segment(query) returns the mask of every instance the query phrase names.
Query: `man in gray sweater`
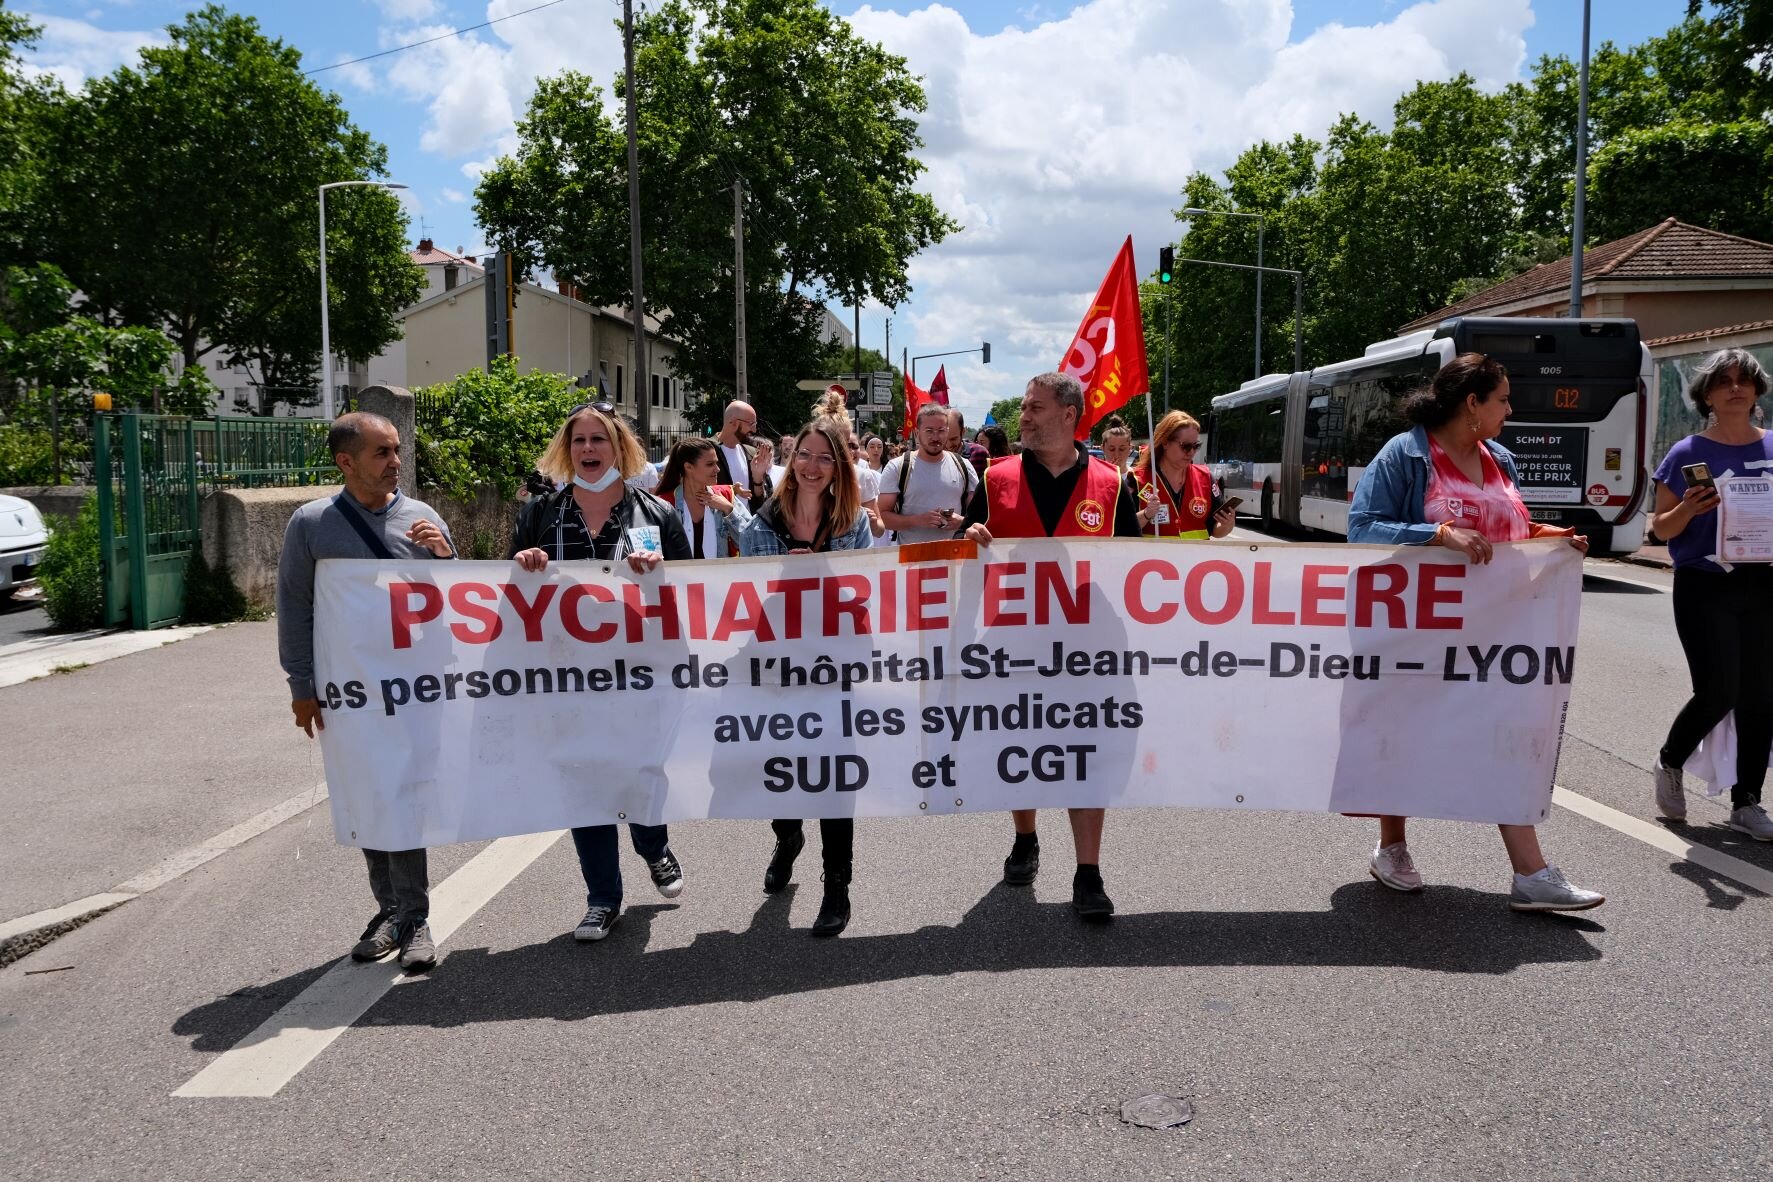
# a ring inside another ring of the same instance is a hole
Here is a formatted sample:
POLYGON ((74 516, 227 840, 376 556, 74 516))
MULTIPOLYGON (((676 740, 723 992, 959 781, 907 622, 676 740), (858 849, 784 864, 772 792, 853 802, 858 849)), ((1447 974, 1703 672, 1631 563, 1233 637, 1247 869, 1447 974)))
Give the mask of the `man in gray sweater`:
MULTIPOLYGON (((323 559, 453 558, 454 553, 447 528, 432 507, 402 495, 396 487, 400 468, 398 431, 382 416, 360 412, 339 416, 328 434, 328 449, 342 473, 345 490, 336 496, 308 502, 292 516, 284 536, 277 585, 277 617, 280 662, 288 677, 295 723, 311 737, 325 725, 314 679, 314 600, 316 563, 323 559)), ((402 967, 418 972, 435 966, 436 949, 428 924, 428 875, 425 849, 392 852, 365 849, 371 889, 380 908, 351 954, 358 961, 374 961, 398 950, 402 967)))

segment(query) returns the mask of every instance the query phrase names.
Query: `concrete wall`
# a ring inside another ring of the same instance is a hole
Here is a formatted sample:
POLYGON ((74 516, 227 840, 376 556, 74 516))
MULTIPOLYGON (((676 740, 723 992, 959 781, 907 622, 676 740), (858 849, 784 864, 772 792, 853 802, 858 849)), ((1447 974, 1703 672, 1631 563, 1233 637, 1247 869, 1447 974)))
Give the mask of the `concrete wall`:
MULTIPOLYGON (((207 496, 200 505, 204 558, 213 567, 225 563, 236 586, 251 601, 266 608, 274 604, 277 569, 284 535, 290 518, 304 503, 338 494, 340 486, 226 490, 207 496)), ((474 500, 465 502, 444 498, 428 501, 445 521, 462 559, 474 557, 477 551, 494 561, 506 559, 517 505, 502 500, 495 491, 487 490, 474 500)))
POLYGON ((399 436, 401 469, 398 479, 398 489, 407 496, 416 496, 416 410, 414 397, 406 388, 398 386, 376 385, 365 388, 358 396, 358 407, 365 412, 380 415, 392 422, 399 436))
POLYGON ((21 498, 31 503, 45 516, 47 524, 54 526, 56 521, 47 519, 71 519, 75 517, 86 496, 94 491, 91 486, 79 485, 62 485, 58 486, 36 486, 0 488, 0 493, 21 498))

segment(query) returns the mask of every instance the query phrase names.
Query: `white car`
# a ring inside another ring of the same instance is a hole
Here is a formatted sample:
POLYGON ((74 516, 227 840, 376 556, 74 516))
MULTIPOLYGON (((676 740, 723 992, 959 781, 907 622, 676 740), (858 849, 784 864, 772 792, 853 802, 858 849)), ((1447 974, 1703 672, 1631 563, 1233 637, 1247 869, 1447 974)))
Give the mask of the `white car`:
POLYGON ((35 581, 37 568, 44 555, 49 535, 41 515, 34 505, 24 499, 0 494, 0 598, 8 597, 18 588, 35 581))

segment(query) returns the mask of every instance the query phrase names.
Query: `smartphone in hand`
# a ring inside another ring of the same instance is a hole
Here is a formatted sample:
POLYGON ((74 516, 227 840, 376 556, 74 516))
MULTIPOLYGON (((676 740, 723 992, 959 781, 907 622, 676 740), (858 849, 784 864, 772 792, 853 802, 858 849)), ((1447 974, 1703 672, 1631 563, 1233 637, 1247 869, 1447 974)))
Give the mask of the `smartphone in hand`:
POLYGON ((1708 464, 1704 462, 1682 465, 1682 475, 1689 486, 1701 486, 1715 489, 1715 480, 1710 472, 1708 464))
POLYGON ((1235 513, 1236 508, 1244 502, 1241 497, 1232 496, 1225 499, 1220 506, 1220 510, 1229 510, 1235 513))

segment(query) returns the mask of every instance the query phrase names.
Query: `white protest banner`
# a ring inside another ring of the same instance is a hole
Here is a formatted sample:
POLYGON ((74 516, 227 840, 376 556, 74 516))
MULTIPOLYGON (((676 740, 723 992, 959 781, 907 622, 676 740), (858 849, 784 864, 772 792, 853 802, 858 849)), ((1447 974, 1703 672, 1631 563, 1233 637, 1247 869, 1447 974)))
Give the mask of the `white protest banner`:
POLYGON ((347 844, 395 850, 611 821, 895 815, 1060 806, 1177 806, 1378 813, 1529 824, 1545 818, 1574 668, 1581 558, 1562 540, 1497 546, 1493 563, 1477 568, 1445 549, 1320 545, 998 540, 973 557, 908 563, 893 549, 778 559, 667 563, 645 577, 612 563, 556 564, 530 575, 510 563, 325 561, 319 566, 315 663, 326 725, 322 738, 337 836, 347 844))

